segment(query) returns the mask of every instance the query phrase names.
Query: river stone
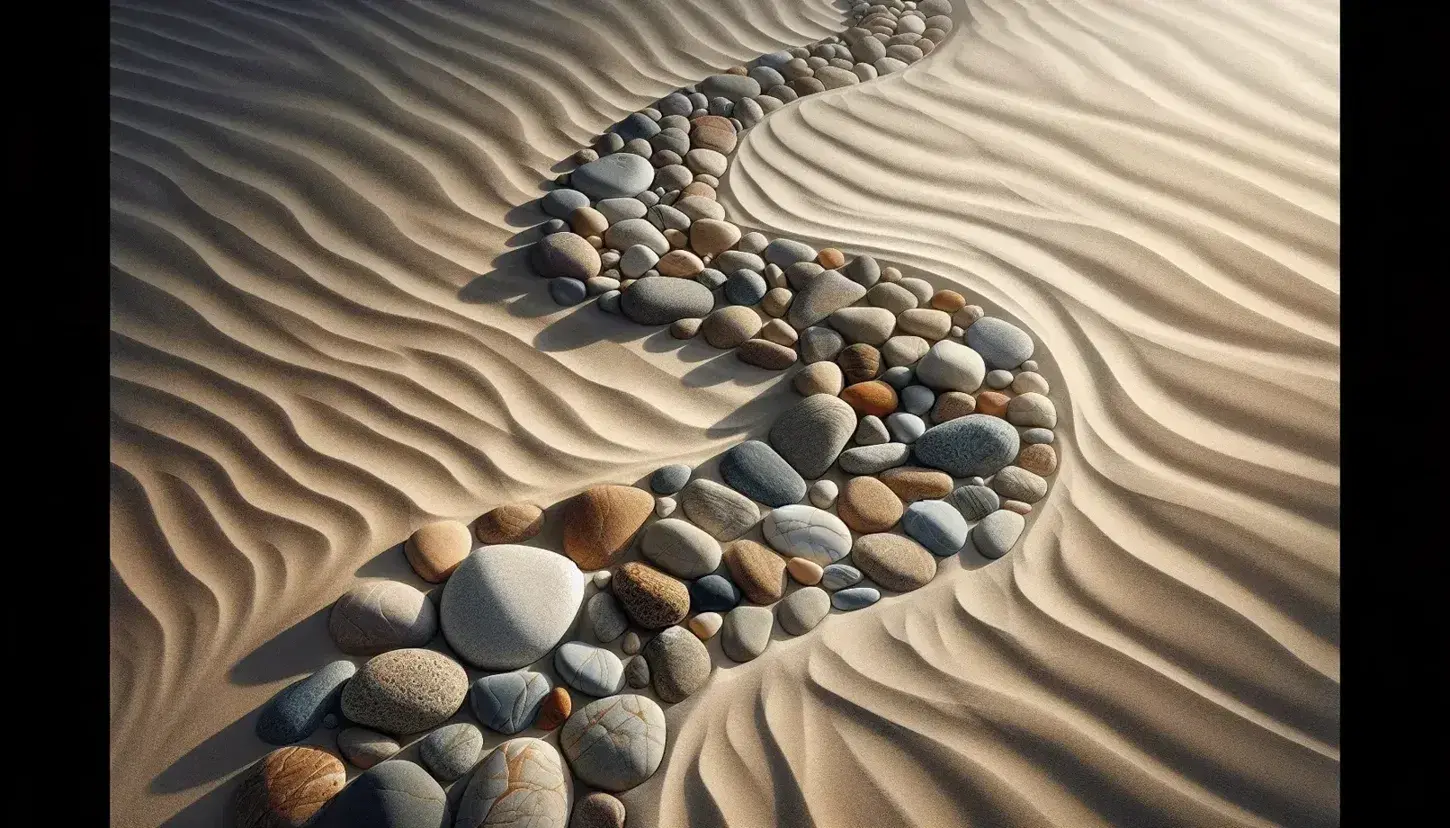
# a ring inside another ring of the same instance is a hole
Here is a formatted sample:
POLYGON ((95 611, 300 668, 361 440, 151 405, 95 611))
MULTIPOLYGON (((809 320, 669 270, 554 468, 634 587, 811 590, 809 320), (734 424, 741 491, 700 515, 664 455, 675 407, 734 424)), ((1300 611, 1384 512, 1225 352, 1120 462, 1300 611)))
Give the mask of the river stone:
POLYGON ((346 784, 346 769, 337 756, 327 750, 312 746, 281 747, 267 754, 244 775, 232 797, 232 808, 237 828, 299 828, 310 823, 314 817, 346 784))
POLYGON ((396 759, 378 764, 357 777, 331 802, 316 824, 317 828, 441 828, 447 817, 447 799, 442 788, 424 768, 410 761, 396 759))
POLYGON ((900 467, 882 472, 879 479, 905 503, 910 503, 927 499, 938 499, 946 497, 952 490, 953 481, 951 477, 943 472, 917 467, 900 467))
POLYGON ((786 317, 787 321, 798 330, 823 322, 835 312, 850 305, 865 295, 866 289, 838 272, 828 270, 815 277, 797 291, 786 317))
POLYGON ((623 665, 618 656, 606 649, 579 641, 564 642, 554 653, 553 664, 561 680, 576 691, 590 696, 603 697, 617 692, 623 687, 623 665))
POLYGON ((566 828, 573 804, 572 782, 556 749, 547 742, 533 738, 517 738, 502 743, 492 750, 474 772, 458 804, 454 828, 566 828))
POLYGON ((453 570, 470 553, 472 546, 472 537, 467 526, 459 521, 445 520, 426 524, 415 531, 404 544, 405 556, 413 570, 426 581, 437 584, 445 580, 453 570))
POLYGON ((771 547, 789 557, 805 557, 823 566, 834 562, 849 553, 851 538, 847 525, 834 515, 809 505, 795 504, 772 509, 763 522, 764 537, 771 547))
POLYGON ((967 328, 967 345, 980 354, 988 368, 1014 370, 1033 355, 1034 347, 1031 337, 1020 328, 1006 321, 990 317, 983 317, 967 328))
POLYGON ((728 250, 737 244, 741 238, 741 231, 736 225, 723 221, 711 219, 703 219, 693 223, 690 228, 690 245, 698 254, 715 256, 728 250))
POLYGON ((775 616, 768 607, 739 606, 726 615, 721 632, 722 651, 735 662, 746 663, 760 656, 769 645, 775 616))
POLYGON ((939 424, 974 413, 976 409, 976 399, 970 394, 957 391, 947 391, 938 396, 930 415, 933 423, 939 424))
POLYGON ((1002 419, 982 414, 972 414, 934 426, 926 431, 914 444, 915 454, 922 465, 943 470, 956 477, 979 476, 985 477, 994 474, 1016 457, 1020 447, 1020 441, 1016 429, 1002 419))
POLYGON ((732 540, 746 533, 760 520, 759 508, 747 497, 715 481, 699 478, 691 481, 680 494, 680 506, 688 518, 716 539, 722 541, 732 540))
POLYGON ((743 343, 735 352, 740 361, 763 369, 777 371, 786 369, 796 362, 796 352, 792 348, 763 339, 755 338, 743 343))
POLYGON ((812 261, 818 256, 816 250, 801 242, 783 238, 771 241, 762 252, 763 259, 784 269, 797 262, 812 261))
POLYGON ((475 523, 475 534, 478 540, 485 544, 512 544, 521 543, 534 537, 542 530, 544 522, 544 511, 532 503, 515 502, 501 505, 482 515, 475 523))
POLYGON ((761 88, 759 83, 748 76, 725 74, 716 74, 708 77, 696 85, 700 92, 710 98, 722 97, 734 102, 761 94, 761 88))
POLYGON ((648 663, 642 656, 637 655, 625 661, 625 680, 628 687, 635 689, 644 689, 650 685, 650 673, 648 663))
POLYGON ((896 316, 891 311, 876 307, 853 307, 840 308, 829 315, 829 325, 841 333, 847 342, 880 346, 888 342, 896 325, 896 316))
POLYGON ((974 392, 980 386, 985 376, 986 368, 980 355, 973 349, 949 340, 944 340, 933 345, 916 366, 916 377, 920 383, 938 391, 974 392))
POLYGON ((901 409, 918 416, 924 416, 931 410, 937 395, 924 385, 912 384, 900 389, 901 409))
POLYGON ((672 464, 660 468, 653 473, 650 480, 651 489, 660 495, 672 495, 678 493, 688 483, 693 472, 690 466, 683 464, 672 464))
POLYGON ((796 391, 802 396, 810 396, 814 394, 825 394, 829 396, 836 396, 843 390, 844 380, 840 367, 833 362, 825 361, 810 364, 796 374, 793 383, 796 391))
POLYGON ((540 708, 534 725, 543 731, 551 731, 563 724, 572 712, 572 698, 565 687, 554 687, 545 698, 540 708))
POLYGON ((831 595, 831 605, 844 612, 858 610, 876 603, 880 598, 880 592, 876 588, 867 586, 858 586, 837 591, 831 595))
POLYGON ((719 544, 711 535, 689 522, 674 518, 667 518, 651 524, 642 535, 641 550, 645 558, 663 570, 678 577, 688 579, 697 578, 714 571, 720 564, 721 552, 719 544))
POLYGON ((842 269, 842 273, 848 278, 866 288, 870 289, 879 281, 881 270, 879 265, 874 258, 868 255, 860 255, 842 269))
POLYGON ((749 497, 773 507, 799 502, 806 495, 806 484, 800 475, 770 445, 758 440, 750 440, 729 449, 720 460, 720 473, 729 485, 749 497))
POLYGON ((424 593, 410 585, 395 581, 374 579, 357 583, 337 601, 329 615, 329 631, 334 641, 343 652, 355 655, 372 655, 393 649, 424 646, 438 631, 438 611, 424 593))
POLYGON ((836 502, 839 492, 839 486, 832 480, 819 480, 811 484, 808 494, 810 502, 818 508, 829 509, 836 502))
POLYGON ((783 414, 770 430, 768 437, 770 445, 805 478, 813 479, 821 477, 830 467, 850 439, 856 424, 856 415, 850 405, 838 398, 819 394, 804 398, 783 414))
POLYGON ((723 622, 723 618, 719 612, 703 612, 690 618, 687 626, 691 633, 702 641, 706 641, 717 634, 723 622))
POLYGON ((896 390, 887 383, 877 380, 859 381, 844 388, 839 397, 861 416, 884 417, 895 411, 898 404, 898 396, 896 390))
POLYGON ((881 587, 898 592, 909 592, 924 586, 934 578, 937 570, 936 560, 928 550, 913 540, 896 534, 868 534, 857 538, 852 550, 852 561, 864 574, 881 587))
POLYGON ((679 623, 688 613, 690 601, 688 588, 680 581, 656 569, 638 562, 629 562, 620 567, 612 580, 612 591, 627 614, 634 623, 646 629, 657 630, 679 623))
POLYGON ((696 613, 717 612, 725 612, 735 607, 740 601, 740 591, 729 579, 717 574, 710 574, 696 580, 690 586, 691 611, 696 613))
POLYGON ((1050 429, 1046 428, 1031 428, 1021 432, 1021 441, 1026 444, 1051 444, 1055 438, 1054 432, 1050 429))
POLYGON ((896 412, 889 415, 886 419, 886 425, 893 438, 896 442, 911 444, 925 432, 927 427, 924 421, 917 415, 905 412, 896 412))
POLYGON ((914 365, 919 361, 929 352, 930 344, 920 336, 908 335, 898 335, 890 337, 881 348, 882 356, 888 366, 893 367, 914 365))
POLYGON ((895 442, 876 445, 857 446, 846 450, 840 454, 840 467, 843 472, 855 475, 866 475, 877 474, 891 468, 905 464, 912 453, 912 446, 895 442))
POLYGON ((627 694, 597 700, 576 711, 560 731, 560 745, 575 775, 588 786, 612 792, 620 792, 638 786, 656 771, 663 757, 667 736, 665 715, 657 703, 647 697, 627 694))
POLYGON ((831 609, 831 596, 822 588, 813 586, 800 588, 787 596, 777 605, 777 617, 783 630, 792 635, 803 635, 815 628, 831 609))
POLYGON ((1051 400, 1043 394, 1035 392, 1028 392, 1012 398, 1007 407, 1007 420, 1016 426, 1028 428, 1054 428, 1057 422, 1057 413, 1051 400))
POLYGON ((290 685, 275 695, 263 710, 255 725, 256 736, 271 745, 284 745, 302 741, 318 729, 324 717, 338 708, 345 683, 356 673, 356 667, 351 661, 339 660, 330 663, 308 676, 290 685))
POLYGON ((957 553, 966 543, 968 531, 966 520, 953 505, 941 500, 926 500, 909 505, 902 521, 904 531, 933 554, 944 557, 957 553))
POLYGON ((739 269, 729 276, 724 286, 723 295, 731 304, 741 306, 752 306, 760 302, 767 292, 769 287, 765 279, 758 273, 745 269, 739 269))
MULTIPOLYGON (((443 589, 440 614, 442 630, 449 645, 465 662, 484 670, 513 670, 530 664, 547 654, 568 632, 583 600, 584 576, 567 558, 546 550, 522 545, 483 546, 460 565, 443 589)), ((646 494, 647 512, 654 501, 646 494)))
POLYGON ((635 198, 611 198, 599 202, 594 205, 595 209, 605 216, 606 220, 612 224, 629 218, 641 218, 646 217, 648 208, 644 203, 635 198))
POLYGON ((884 483, 873 477, 860 476, 849 479, 842 488, 836 506, 838 517, 849 527, 859 533, 885 532, 899 521, 903 512, 903 506, 900 500, 884 483))
POLYGON ((672 516, 678 505, 677 499, 671 497, 660 497, 656 501, 655 513, 657 517, 663 518, 672 516))
POLYGON ((959 511, 967 521, 978 521, 1000 508, 1000 499, 997 493, 985 485, 972 485, 968 484, 956 489, 944 500, 959 511))
POLYGON ((623 634, 628 626, 628 619, 610 592, 599 592, 591 597, 586 607, 586 612, 596 639, 600 643, 611 642, 623 634))
POLYGON ((880 417, 873 415, 867 415, 860 418, 854 437, 857 444, 863 446, 881 445, 890 441, 890 435, 880 417))
MULTIPOLYGON (((685 195, 675 201, 673 205, 676 209, 685 214, 694 222, 705 219, 725 220, 725 210, 719 203, 709 198, 693 195, 685 195)), ((764 264, 763 259, 760 264, 764 264)))
POLYGON ((611 129, 628 143, 637 139, 649 139, 658 133, 660 128, 657 122, 640 111, 627 116, 611 129))
POLYGON ((542 276, 549 278, 571 278, 582 282, 599 275, 602 265, 599 252, 582 237, 570 232, 557 232, 544 237, 533 245, 530 254, 533 267, 542 276))
POLYGON ((607 793, 595 791, 579 799, 570 818, 569 828, 625 828, 627 815, 625 806, 619 799, 607 793))
POLYGON ((739 270, 746 270, 758 273, 763 273, 767 266, 764 260, 759 255, 736 249, 723 252, 712 260, 712 266, 728 273, 733 273, 739 270))
POLYGON ((917 307, 918 303, 917 297, 910 291, 896 283, 883 282, 872 287, 866 295, 866 300, 871 306, 889 311, 894 316, 917 307))
POLYGON ((1058 462, 1056 452, 1050 445, 1038 444, 1029 444, 1023 446, 1015 464, 1035 474, 1043 476, 1050 475, 1056 470, 1058 462))
POLYGON ((338 733, 336 738, 339 751, 348 763, 362 770, 368 769, 398 754, 402 749, 402 745, 391 737, 366 728, 358 727, 348 727, 338 733))
POLYGON ((572 171, 569 183, 594 201, 630 197, 648 189, 654 179, 655 169, 647 159, 628 153, 615 153, 585 164, 572 171))
MULTIPOLYGON (((661 231, 645 219, 625 219, 612 225, 604 234, 603 241, 609 248, 626 253, 635 247, 641 246, 658 256, 662 256, 670 251, 670 246, 661 231)), ((638 276, 643 272, 636 267, 631 267, 626 270, 626 275, 638 276)), ((621 260, 621 266, 626 266, 630 260, 626 257, 621 260)))
POLYGON ((890 384, 900 392, 913 384, 915 377, 914 367, 909 366, 894 366, 883 371, 879 379, 890 384))
POLYGON ((822 326, 811 326, 800 331, 798 345, 802 360, 808 364, 833 360, 847 344, 838 331, 822 326))
POLYGON ((684 627, 672 626, 658 633, 644 648, 643 655, 649 665, 653 687, 661 700, 668 703, 683 701, 703 686, 710 674, 711 664, 708 650, 698 637, 684 627))
POLYGON ((972 540, 977 549, 984 557, 995 559, 1004 556, 1018 540, 1025 526, 1025 521, 1022 515, 1007 510, 999 510, 990 514, 975 525, 971 531, 972 540))
POLYGON ((649 493, 636 487, 613 484, 592 486, 570 499, 562 510, 564 552, 585 571, 605 568, 612 565, 626 551, 654 509, 654 499, 649 493))
POLYGON ((526 670, 483 676, 473 683, 470 692, 470 705, 475 716, 482 724, 492 730, 507 735, 518 733, 532 725, 543 702, 552 689, 549 679, 540 673, 526 670))
POLYGON ((417 648, 390 651, 371 658, 343 688, 341 710, 354 723, 395 735, 413 734, 426 730, 450 718, 461 706, 468 691, 467 674, 459 664, 441 653, 417 648))
POLYGON ((1046 480, 1040 476, 1017 466, 1007 466, 999 471, 991 480, 991 486, 1002 498, 1030 503, 1036 503, 1046 495, 1048 488, 1046 480))
POLYGON ((690 251, 681 249, 675 249, 666 254, 655 264, 655 268, 661 276, 676 278, 692 278, 704 271, 704 265, 700 258, 690 251))
POLYGON ((852 586, 860 582, 863 577, 862 572, 855 567, 845 564, 837 563, 824 568, 819 586, 831 592, 852 586))
POLYGON ((622 294, 621 309, 626 317, 639 324, 653 326, 669 324, 681 319, 705 317, 714 307, 715 297, 709 288, 693 280, 663 277, 646 277, 635 282, 622 294))
POLYGON ((478 727, 470 723, 461 722, 441 727, 431 732, 421 741, 419 753, 422 764, 441 782, 450 783, 466 774, 477 763, 483 748, 483 736, 478 727))
POLYGON ((724 548, 723 558, 733 581, 749 600, 757 604, 768 604, 779 600, 785 588, 785 561, 772 550, 754 541, 742 539, 727 543, 724 548))

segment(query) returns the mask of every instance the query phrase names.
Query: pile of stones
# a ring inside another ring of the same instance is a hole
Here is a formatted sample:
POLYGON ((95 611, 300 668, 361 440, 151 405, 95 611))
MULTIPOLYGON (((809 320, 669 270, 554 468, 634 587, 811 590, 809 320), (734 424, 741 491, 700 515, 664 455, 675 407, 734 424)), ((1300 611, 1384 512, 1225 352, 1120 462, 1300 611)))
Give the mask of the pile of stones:
POLYGON ((545 530, 546 511, 531 503, 504 503, 472 522, 440 521, 418 528, 402 549, 414 573, 437 588, 430 594, 399 581, 369 580, 354 585, 330 610, 329 633, 346 658, 332 662, 280 692, 261 712, 255 733, 275 749, 248 771, 234 796, 239 826, 445 826, 450 818, 445 785, 463 784, 452 825, 624 826, 625 805, 614 795, 642 784, 660 767, 669 735, 663 708, 698 693, 714 672, 708 641, 735 663, 759 658, 775 637, 807 635, 833 612, 852 612, 931 583, 942 559, 972 549, 990 559, 1012 550, 1056 470, 1056 413, 1029 334, 952 292, 862 256, 739 231, 713 198, 740 132, 794 98, 898 71, 928 53, 951 29, 949 0, 895 1, 854 7, 855 27, 810 47, 777 53, 677 92, 619 123, 542 202, 554 218, 532 256, 561 304, 596 296, 601 309, 736 351, 743 361, 772 370, 798 366, 791 382, 801 397, 763 437, 726 450, 715 469, 666 465, 641 486, 603 484, 574 495, 557 510, 562 550, 529 545, 545 530), (336 751, 306 742, 321 730, 335 730, 336 751), (419 762, 398 757, 414 741, 419 762), (349 785, 344 761, 362 771, 349 785))

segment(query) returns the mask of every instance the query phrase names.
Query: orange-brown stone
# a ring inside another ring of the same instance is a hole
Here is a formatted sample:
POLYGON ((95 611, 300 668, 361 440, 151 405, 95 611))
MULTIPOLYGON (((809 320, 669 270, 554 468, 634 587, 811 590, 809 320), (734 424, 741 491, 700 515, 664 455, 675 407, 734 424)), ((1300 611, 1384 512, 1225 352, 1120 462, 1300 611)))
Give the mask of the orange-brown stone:
POLYGON ((565 553, 585 571, 602 569, 612 565, 627 549, 654 509, 654 498, 649 492, 631 486, 606 484, 592 487, 570 499, 563 508, 563 544, 565 553))
POLYGON ((898 394, 890 384, 880 380, 874 380, 850 385, 838 395, 845 401, 860 415, 873 415, 884 417, 895 411, 898 405, 898 394))

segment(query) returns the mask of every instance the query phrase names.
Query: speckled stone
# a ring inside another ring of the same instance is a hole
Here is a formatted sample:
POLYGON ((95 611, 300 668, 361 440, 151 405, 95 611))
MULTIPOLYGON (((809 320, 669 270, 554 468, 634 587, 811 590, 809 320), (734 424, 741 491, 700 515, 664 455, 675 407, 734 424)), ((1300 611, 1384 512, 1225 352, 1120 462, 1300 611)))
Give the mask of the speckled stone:
POLYGON ((919 382, 939 392, 954 391, 969 393, 976 391, 982 383, 987 369, 980 355, 967 346, 948 340, 944 340, 934 344, 916 366, 916 377, 919 382))
POLYGON ((952 478, 943 472, 919 467, 900 467, 880 473, 880 480, 905 503, 909 503, 926 499, 938 499, 946 497, 952 490, 952 478))
POLYGON ((721 554, 719 543, 705 531, 686 521, 676 518, 669 518, 653 522, 642 534, 640 548, 645 558, 661 569, 680 578, 694 579, 714 571, 719 566, 721 554))
POLYGON ((345 683, 356 673, 356 667, 351 661, 339 660, 326 665, 312 674, 288 686, 273 697, 260 714, 255 727, 257 737, 271 745, 285 745, 301 741, 311 735, 322 723, 324 717, 338 708, 345 683))
POLYGON ((1012 398, 1003 392, 987 390, 983 390, 976 395, 976 407, 977 413, 1005 419, 1006 412, 1012 398))
POLYGON ((472 537, 467 526, 459 521, 448 520, 433 522, 422 526, 409 537, 404 546, 405 556, 416 573, 429 583, 439 583, 445 580, 472 549, 472 537))
POLYGON ((1057 423, 1057 413, 1054 405, 1048 397, 1036 392, 1030 392, 1013 398, 1009 403, 1006 414, 1008 421, 1017 426, 1027 428, 1054 428, 1057 423))
POLYGON ((976 400, 972 395, 964 392, 950 391, 939 395, 932 409, 930 417, 932 422, 938 424, 963 417, 975 412, 976 406, 976 400))
POLYGON ((836 362, 822 361, 807 365, 797 373, 793 381, 796 390, 802 397, 814 394, 839 395, 845 386, 842 372, 836 362))
POLYGON ((823 566, 836 561, 848 554, 851 542, 850 531, 840 518, 828 512, 803 504, 794 504, 773 509, 762 522, 763 534, 768 544, 777 551, 789 557, 805 557, 823 566))
POLYGON ((591 597, 586 606, 586 613, 597 642, 607 643, 616 639, 624 633, 628 625, 628 620, 611 592, 600 591, 591 597))
POLYGON ((879 347, 888 342, 896 325, 896 316, 891 310, 876 307, 851 306, 834 311, 829 318, 829 325, 842 334, 846 342, 866 344, 879 347))
POLYGON ((1032 356, 1034 345, 1030 336, 1020 328, 1006 321, 985 316, 967 327, 967 345, 980 354, 988 368, 1013 370, 1032 356))
POLYGON ((729 485, 749 497, 773 507, 799 502, 806 496, 806 483, 799 473, 769 445, 759 440, 749 440, 726 451, 720 461, 719 472, 729 485))
POLYGON ((739 663, 748 662, 762 654, 769 645, 775 616, 768 607, 742 606, 734 609, 726 616, 721 633, 721 646, 726 656, 739 663))
POLYGON ((585 164, 571 172, 570 185, 586 194, 593 201, 630 197, 640 193, 649 187, 655 176, 655 170, 645 158, 626 153, 615 153, 585 164))
POLYGON ((846 344, 844 338, 835 330, 822 326, 812 326, 800 331, 798 343, 802 361, 808 364, 824 361, 834 360, 846 344))
POLYGON ((858 475, 871 475, 905 464, 912 454, 912 446, 900 443, 888 443, 880 445, 857 446, 846 450, 839 457, 840 468, 845 473, 858 475))
POLYGON ((849 478, 843 486, 836 505, 838 517, 849 527, 859 533, 869 533, 884 532, 896 524, 902 516, 903 506, 900 499, 882 482, 874 477, 861 476, 849 478))
MULTIPOLYGON (((798 290, 786 317, 787 321, 798 330, 821 323, 834 312, 852 304, 865 295, 866 289, 837 271, 827 270, 812 279, 798 290)), ((777 261, 777 265, 786 266, 777 261)))
POLYGON ((1025 521, 1022 515, 1007 510, 999 510, 990 514, 976 524, 971 531, 971 538, 978 551, 985 557, 993 559, 1002 557, 1010 550, 1020 537, 1025 526, 1025 521))
MULTIPOLYGON (((584 575, 568 559, 548 550, 522 545, 482 546, 460 565, 443 589, 440 605, 441 628, 451 648, 470 665, 487 670, 513 670, 535 662, 550 651, 568 632, 584 598, 584 575)), ((641 492, 652 507, 652 498, 641 492)))
POLYGON ((310 823, 313 818, 346 784, 346 769, 338 757, 329 751, 313 746, 282 747, 266 755, 243 776, 232 797, 231 805, 237 828, 299 828, 310 823))
POLYGON ((852 561, 868 577, 882 587, 898 592, 908 592, 926 585, 936 574, 937 565, 932 553, 916 542, 899 534, 865 534, 857 538, 852 550, 852 561))
POLYGON ((626 317, 639 324, 651 326, 666 325, 686 318, 702 318, 714 308, 715 297, 709 288, 695 280, 665 277, 646 277, 634 282, 622 293, 621 310, 626 317))
POLYGON ((740 599, 740 591, 729 579, 717 574, 711 574, 695 580, 690 586, 691 611, 696 613, 723 612, 730 610, 738 604, 740 599))
POLYGON ((839 493, 839 486, 832 480, 819 480, 812 484, 808 493, 808 497, 812 505, 822 509, 830 509, 836 501, 839 493))
POLYGON ((940 556, 956 554, 966 543, 968 530, 966 520, 954 506, 942 500, 925 500, 911 504, 902 518, 902 527, 905 532, 933 554, 940 556))
POLYGON ((1051 429, 1043 428, 1031 428, 1024 430, 1021 434, 1021 441, 1025 444, 1050 444, 1054 442, 1055 438, 1055 434, 1051 429))
POLYGON ((1052 446, 1044 444, 1031 444, 1023 447, 1016 461, 1016 465, 1038 475, 1044 476, 1052 474, 1057 468, 1057 455, 1052 446))
POLYGON ((470 723, 462 722, 443 726, 429 733, 420 743, 419 755, 422 763, 440 782, 449 783, 463 776, 476 765, 483 749, 483 736, 478 727, 470 723))
POLYGON ((625 661, 625 681, 628 687, 635 689, 644 689, 650 685, 650 673, 648 663, 642 656, 637 655, 625 661))
POLYGON ((740 361, 766 370, 777 371, 785 370, 796 362, 797 356, 794 349, 765 339, 755 338, 747 341, 735 350, 735 354, 740 361))
POLYGON ((508 544, 521 543, 534 537, 542 530, 544 523, 544 511, 532 503, 516 502, 501 505, 482 515, 475 523, 475 535, 480 542, 487 544, 508 544))
POLYGON ((357 828, 364 825, 370 828, 440 828, 447 816, 446 793, 427 771, 418 764, 398 758, 378 764, 357 777, 335 797, 315 824, 317 828, 357 828))
POLYGON ((423 649, 409 648, 387 652, 371 658, 345 686, 342 696, 342 712, 352 722, 393 735, 413 734, 432 728, 451 717, 463 703, 469 688, 467 674, 459 664, 441 653, 423 649))
POLYGON ((627 815, 625 806, 619 799, 607 793, 595 791, 579 799, 570 818, 569 828, 625 828, 627 815))
POLYGON ((1027 503, 1036 503, 1046 495, 1048 487, 1046 480, 1040 476, 1017 466, 1007 466, 999 471, 992 479, 991 486, 1004 499, 1021 501, 1027 503))
POLYGON ((686 517, 713 537, 720 541, 732 540, 746 533, 760 520, 759 507, 747 497, 717 482, 701 478, 691 481, 680 494, 680 505, 686 517))
POLYGON ((657 703, 647 697, 629 694, 600 699, 585 706, 573 714, 560 731, 560 745, 575 775, 587 785, 610 792, 618 792, 639 786, 656 771, 664 755, 667 736, 665 715, 657 703))
POLYGON ((791 593, 777 605, 777 618, 783 630, 792 635, 803 635, 814 629, 829 612, 831 607, 830 595, 819 587, 812 586, 799 589, 791 593))
POLYGON ((635 624, 649 630, 658 630, 678 623, 684 619, 689 609, 690 601, 688 588, 680 581, 650 566, 637 562, 629 562, 618 568, 612 581, 612 591, 627 614, 635 624))
POLYGON ((853 586, 863 579, 863 573, 855 567, 845 564, 837 563, 824 568, 819 586, 831 592, 853 586))
POLYGON ((567 231, 549 234, 537 242, 530 249, 530 261, 536 272, 547 278, 570 278, 583 282, 600 274, 602 263, 599 252, 584 237, 567 231))
POLYGON ((1048 381, 1042 375, 1024 367, 1023 371, 1015 376, 1010 386, 1016 394, 1021 395, 1029 393, 1048 394, 1050 389, 1048 381))
POLYGON ((837 609, 846 612, 858 610, 876 603, 880 598, 880 591, 873 587, 856 586, 837 591, 831 595, 831 605, 837 609))
POLYGON ((653 473, 650 480, 651 489, 660 495, 672 495, 678 493, 689 481, 693 471, 690 466, 683 464, 672 464, 660 468, 653 473))
POLYGON ((649 666, 654 690, 661 700, 671 704, 682 701, 698 690, 708 680, 711 669, 710 655, 701 640, 684 627, 672 626, 663 630, 644 647, 643 655, 649 666))
POLYGON ((914 444, 914 452, 921 464, 948 472, 956 477, 992 475, 1016 457, 1020 447, 1020 441, 1016 429, 1001 419, 981 414, 973 414, 937 425, 927 430, 914 444))
POLYGON ((723 557, 732 579, 739 587, 741 592, 751 601, 758 604, 768 604, 779 600, 784 590, 786 561, 770 549, 754 541, 742 539, 725 544, 723 557))
POLYGON ((557 750, 544 740, 524 737, 506 741, 492 750, 474 772, 458 804, 455 828, 566 828, 573 805, 572 781, 557 750))
POLYGON ((856 425, 856 415, 851 406, 838 398, 819 394, 802 399, 780 416, 768 434, 769 444, 802 476, 809 479, 820 478, 836 459, 851 437, 856 425))

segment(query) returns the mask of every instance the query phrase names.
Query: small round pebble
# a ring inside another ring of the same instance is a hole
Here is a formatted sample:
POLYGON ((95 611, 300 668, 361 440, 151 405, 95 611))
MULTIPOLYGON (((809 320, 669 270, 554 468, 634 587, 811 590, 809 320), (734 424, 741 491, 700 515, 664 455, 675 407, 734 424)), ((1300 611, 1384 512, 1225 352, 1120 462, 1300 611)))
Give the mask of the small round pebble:
POLYGON ((661 468, 654 472, 650 480, 650 488, 658 494, 665 495, 677 494, 689 481, 694 469, 684 464, 673 464, 661 468))
POLYGON ((470 723, 460 722, 441 727, 431 732, 421 741, 419 754, 422 764, 441 782, 451 782, 463 776, 477 764, 483 750, 483 735, 478 727, 470 723))
POLYGON ((639 636, 636 632, 631 631, 626 634, 621 644, 621 648, 624 653, 631 655, 638 654, 642 647, 642 642, 639 636))
POLYGON ((862 572, 854 566, 838 563, 824 568, 819 585, 826 590, 835 591, 853 586, 860 582, 864 577, 862 572))
POLYGON ((580 798, 576 803, 569 824, 570 828, 624 828, 626 821, 626 808, 619 799, 605 792, 596 791, 580 798))
POLYGON ((545 698, 534 721, 535 726, 546 731, 552 730, 563 724, 568 718, 572 711, 572 698, 565 687, 554 687, 545 698))
POLYGON ((690 587, 691 610, 698 613, 709 612, 725 612, 735 607, 740 601, 740 591, 730 580, 718 574, 709 574, 694 581, 690 587))
POLYGON ((876 588, 858 586, 837 591, 831 595, 831 605, 844 612, 857 610, 872 605, 880 599, 880 592, 876 588))
POLYGON ((703 612, 692 617, 687 624, 690 631, 700 640, 705 641, 715 636, 723 623, 723 616, 717 612, 703 612))
POLYGON ((832 480, 819 480, 812 484, 809 489, 808 496, 811 503, 820 509, 828 509, 835 504, 839 491, 839 486, 832 480))
POLYGON ((805 558, 791 558, 787 563, 787 570, 791 577, 799 583, 809 586, 819 583, 824 569, 818 564, 805 558))
POLYGON ((674 514, 678 505, 676 498, 665 496, 656 499, 655 513, 659 518, 667 518, 674 514))
POLYGON ((396 755, 403 748, 398 742, 389 736, 361 727, 348 727, 337 734, 337 744, 339 751, 348 763, 362 770, 366 770, 396 755))

